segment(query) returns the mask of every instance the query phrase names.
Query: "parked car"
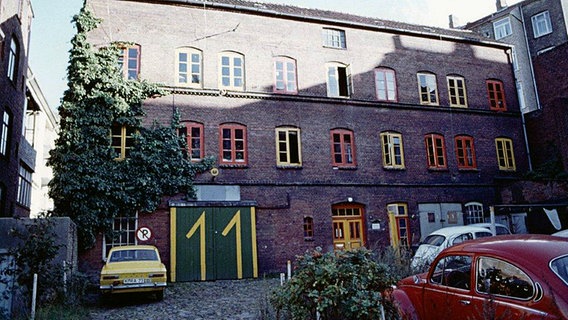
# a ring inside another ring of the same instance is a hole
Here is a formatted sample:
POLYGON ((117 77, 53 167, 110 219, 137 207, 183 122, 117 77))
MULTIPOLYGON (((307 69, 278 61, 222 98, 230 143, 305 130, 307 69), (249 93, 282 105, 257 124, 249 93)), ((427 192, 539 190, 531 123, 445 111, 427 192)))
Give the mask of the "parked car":
POLYGON ((568 229, 564 229, 566 230, 562 230, 552 234, 552 236, 563 237, 564 237, 568 238, 568 229))
MULTIPOLYGON (((512 233, 507 226, 504 225, 499 223, 495 223, 496 236, 497 235, 499 235, 512 234, 512 233)), ((472 224, 467 225, 469 226, 482 227, 487 229, 490 230, 491 230, 491 223, 476 223, 472 224)))
POLYGON ((148 245, 132 245, 115 247, 110 250, 107 260, 101 271, 100 280, 100 289, 104 297, 118 293, 125 293, 144 292, 155 293, 157 299, 162 300, 164 295, 164 291, 167 284, 167 273, 165 265, 161 262, 159 253, 156 247, 148 245))
POLYGON ((412 270, 419 271, 425 270, 438 254, 444 249, 462 242, 468 240, 484 237, 492 236, 492 234, 487 228, 471 226, 457 226, 441 228, 431 233, 421 242, 412 259, 411 264, 412 270))
POLYGON ((436 319, 568 319, 568 239, 546 235, 507 235, 471 240, 443 250, 433 263, 428 272, 408 277, 400 281, 389 295, 400 318, 425 320, 436 319))

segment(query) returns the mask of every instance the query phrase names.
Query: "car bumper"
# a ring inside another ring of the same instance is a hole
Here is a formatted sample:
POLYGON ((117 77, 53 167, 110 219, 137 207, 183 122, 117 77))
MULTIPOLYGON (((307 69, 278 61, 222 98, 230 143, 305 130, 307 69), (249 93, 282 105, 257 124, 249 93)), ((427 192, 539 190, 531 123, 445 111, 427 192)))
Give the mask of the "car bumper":
POLYGON ((104 292, 141 292, 146 291, 163 290, 167 286, 167 282, 155 282, 153 283, 136 284, 122 285, 100 285, 100 289, 104 292))

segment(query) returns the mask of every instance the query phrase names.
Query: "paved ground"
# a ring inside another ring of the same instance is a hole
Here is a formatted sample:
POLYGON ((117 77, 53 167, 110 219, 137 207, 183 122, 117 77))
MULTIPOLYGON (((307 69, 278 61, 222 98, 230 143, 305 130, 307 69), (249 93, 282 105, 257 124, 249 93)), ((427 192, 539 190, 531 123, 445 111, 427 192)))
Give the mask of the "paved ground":
POLYGON ((279 279, 259 279, 255 280, 228 280, 204 282, 191 282, 170 284, 166 290, 164 300, 157 302, 153 296, 143 295, 113 297, 109 302, 99 303, 90 308, 90 320, 96 320, 111 319, 116 320, 129 319, 152 319, 167 320, 171 319, 212 320, 261 320, 274 319, 274 312, 270 309, 268 299, 273 289, 279 285, 279 279))

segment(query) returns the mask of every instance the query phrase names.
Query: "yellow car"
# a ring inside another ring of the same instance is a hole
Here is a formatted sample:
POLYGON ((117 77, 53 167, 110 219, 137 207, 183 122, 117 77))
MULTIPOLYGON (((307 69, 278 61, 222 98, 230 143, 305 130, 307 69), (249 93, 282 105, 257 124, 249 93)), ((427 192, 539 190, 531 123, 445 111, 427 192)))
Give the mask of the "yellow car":
POLYGON ((159 253, 156 247, 149 245, 132 245, 126 246, 113 247, 110 251, 106 263, 101 270, 100 283, 100 289, 104 297, 117 293, 125 293, 144 292, 155 293, 158 300, 162 300, 167 282, 165 265, 161 262, 159 253))

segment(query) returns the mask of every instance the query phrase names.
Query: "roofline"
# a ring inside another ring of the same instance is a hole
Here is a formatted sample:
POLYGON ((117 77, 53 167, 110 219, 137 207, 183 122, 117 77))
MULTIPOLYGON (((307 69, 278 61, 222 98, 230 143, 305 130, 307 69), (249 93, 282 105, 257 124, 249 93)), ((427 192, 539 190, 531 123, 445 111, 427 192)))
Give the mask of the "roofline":
MULTIPOLYGON (((328 23, 332 24, 355 27, 369 30, 382 31, 399 34, 419 36, 433 39, 444 40, 449 40, 459 42, 468 43, 492 47, 501 48, 504 50, 511 50, 513 46, 505 43, 492 41, 486 41, 465 37, 460 37, 435 33, 424 32, 378 25, 334 19, 286 13, 255 7, 257 8, 221 3, 217 3, 213 1, 203 0, 121 0, 119 1, 141 2, 161 4, 180 4, 194 6, 207 6, 215 8, 235 10, 249 12, 257 14, 279 17, 312 22, 328 23)), ((454 29, 457 32, 464 32, 466 31, 454 29)), ((307 10, 314 11, 316 9, 305 9, 307 10)), ((381 19, 376 20, 381 22, 381 19)))

